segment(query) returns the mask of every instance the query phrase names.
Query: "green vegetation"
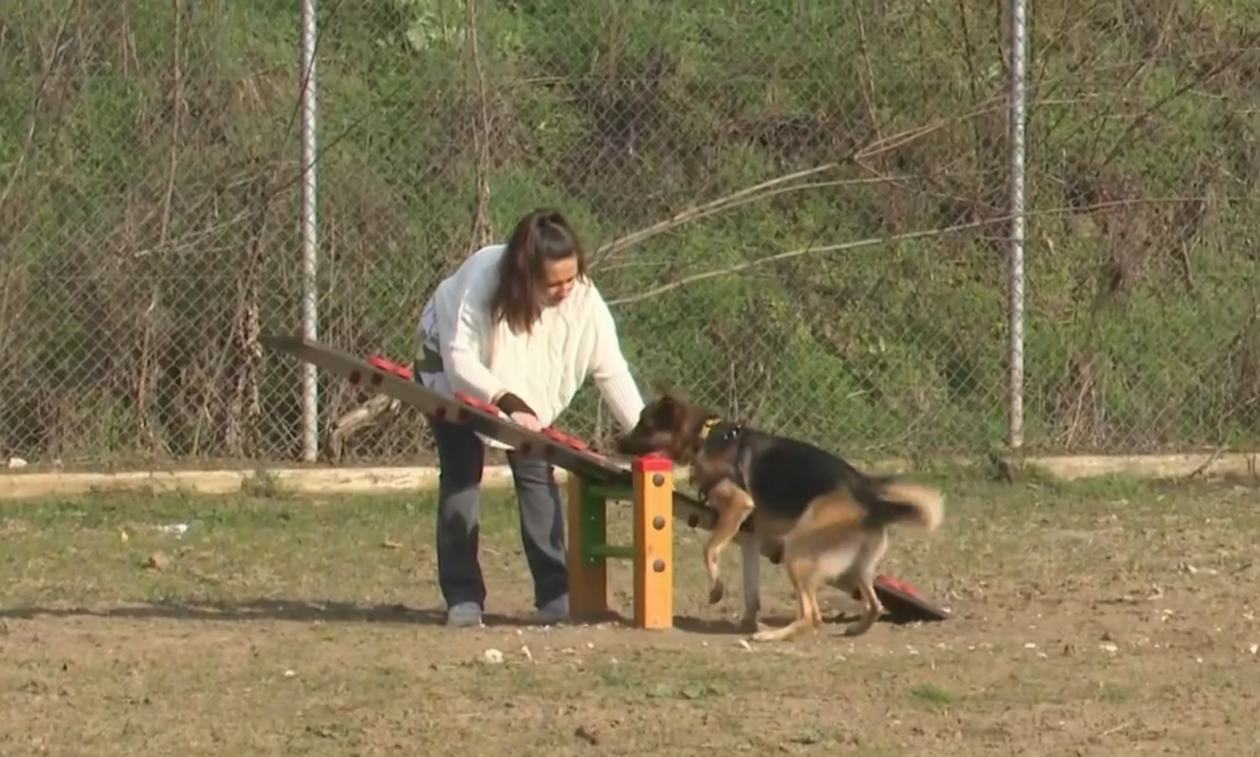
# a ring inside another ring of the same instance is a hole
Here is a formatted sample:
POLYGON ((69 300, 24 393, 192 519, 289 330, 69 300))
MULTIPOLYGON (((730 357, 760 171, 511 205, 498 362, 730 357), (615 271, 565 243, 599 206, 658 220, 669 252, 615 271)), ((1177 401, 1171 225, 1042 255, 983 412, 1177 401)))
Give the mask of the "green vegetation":
MULTIPOLYGON (((479 178, 489 186, 488 223, 496 240, 524 210, 548 202, 568 211, 598 247, 694 206, 791 173, 829 165, 777 194, 675 228, 597 261, 598 284, 611 300, 638 295, 688 276, 802 248, 963 226, 961 230, 779 260, 615 306, 626 348, 645 379, 664 378, 729 412, 854 453, 976 451, 1001 442, 1005 418, 1005 21, 991 5, 703 0, 676 4, 626 0, 481 0, 471 12, 462 0, 322 0, 317 77, 320 109, 321 337, 347 348, 408 359, 417 314, 435 281, 474 247, 479 178), (477 27, 477 55, 465 41, 470 17, 477 27)), ((299 372, 291 360, 255 350, 258 333, 298 331, 300 291, 299 4, 272 0, 93 3, 13 0, 0 15, 0 445, 28 458, 291 458, 298 452, 299 372)), ((1251 443, 1260 431, 1260 359, 1252 205, 1260 166, 1258 6, 1230 0, 1115 5, 1056 0, 1036 4, 1031 25, 1026 420, 1029 447, 1058 450, 1147 450, 1251 443)), ((414 455, 425 433, 411 416, 355 440, 354 456, 386 459, 414 455)), ((608 430, 588 390, 564 425, 594 437, 608 430)), ((362 401, 337 381, 321 377, 326 420, 362 401)))

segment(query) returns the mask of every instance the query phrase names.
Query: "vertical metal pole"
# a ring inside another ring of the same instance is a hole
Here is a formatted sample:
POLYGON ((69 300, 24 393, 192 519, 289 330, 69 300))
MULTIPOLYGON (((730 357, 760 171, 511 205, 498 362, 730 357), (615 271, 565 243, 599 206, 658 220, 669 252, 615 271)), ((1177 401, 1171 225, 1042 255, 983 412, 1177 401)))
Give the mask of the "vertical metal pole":
POLYGON ((1009 305, 1008 445, 1011 450, 1021 448, 1024 440, 1023 408, 1025 275, 1024 262, 1026 223, 1025 215, 1026 97, 1027 42, 1026 35, 1026 0, 1011 0, 1009 86, 1010 188, 1009 203, 1011 216, 1008 289, 1009 305))
MULTIPOLYGON (((303 0, 301 16, 302 24, 302 42, 301 57, 303 86, 301 95, 303 180, 302 187, 303 220, 302 225, 302 333, 305 338, 313 340, 318 338, 317 320, 318 312, 317 289, 318 259, 317 196, 316 173, 316 128, 317 122, 316 87, 316 0, 303 0)), ((316 367, 309 363, 302 363, 302 431, 303 461, 315 462, 318 450, 318 393, 316 367)))

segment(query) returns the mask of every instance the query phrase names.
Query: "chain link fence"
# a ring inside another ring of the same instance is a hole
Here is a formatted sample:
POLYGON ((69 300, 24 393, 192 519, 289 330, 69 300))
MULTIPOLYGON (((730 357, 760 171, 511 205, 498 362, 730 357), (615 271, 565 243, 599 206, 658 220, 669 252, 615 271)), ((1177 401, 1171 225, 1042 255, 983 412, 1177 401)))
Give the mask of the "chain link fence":
MULTIPOLYGON (((724 412, 858 456, 976 453, 1001 444, 1007 428, 1008 16, 1006 8, 920 2, 527 0, 319 0, 316 43, 319 339, 360 354, 378 352, 409 363, 419 311, 439 280, 479 245, 503 239, 517 217, 540 204, 563 208, 593 251, 593 275, 618 319, 624 348, 644 386, 664 379, 724 412)), ((0 453, 69 466, 291 462, 303 458, 301 366, 258 347, 259 334, 300 332, 304 218, 299 4, 188 0, 93 4, 14 0, 0 17, 0 453)), ((1060 452, 1143 452, 1251 445, 1260 429, 1260 356, 1253 203, 1260 166, 1258 10, 1165 3, 1108 5, 1063 0, 1038 5, 1029 23, 1027 291, 1024 397, 1025 449, 1060 452)), ((433 457, 422 417, 318 374, 321 457, 343 463, 425 463, 433 457)), ((602 443, 617 429, 589 386, 560 425, 602 443)))

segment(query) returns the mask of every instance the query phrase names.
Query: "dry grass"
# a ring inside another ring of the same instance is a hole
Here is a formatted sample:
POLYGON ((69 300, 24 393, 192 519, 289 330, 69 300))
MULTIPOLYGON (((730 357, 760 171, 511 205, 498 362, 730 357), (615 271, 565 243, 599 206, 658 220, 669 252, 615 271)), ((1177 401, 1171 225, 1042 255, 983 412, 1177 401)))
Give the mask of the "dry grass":
MULTIPOLYGON (((604 754, 1095 755, 1191 752, 1252 753, 1260 744, 1251 722, 1260 685, 1252 592, 1256 491, 1226 484, 1163 487, 1125 483, 1000 486, 947 483, 951 508, 939 539, 904 535, 895 542, 886 567, 956 610, 958 620, 925 626, 879 626, 858 640, 842 639, 836 627, 800 642, 747 649, 723 625, 738 612, 738 590, 719 608, 706 607, 697 533, 679 532, 678 601, 682 630, 658 634, 608 626, 540 629, 513 623, 530 609, 529 588, 510 501, 487 499, 484 564, 498 623, 480 631, 453 632, 438 625, 429 499, 109 498, 6 504, 0 512, 0 561, 7 579, 0 645, 0 753, 74 755, 279 755, 604 754), (159 529, 177 522, 190 526, 181 538, 159 529), (482 661, 487 648, 503 652, 499 665, 482 661)), ((767 613, 786 618, 790 599, 781 576, 771 573, 765 591, 767 613)), ((619 600, 626 604, 626 571, 614 570, 619 600)), ((833 594, 832 614, 851 605, 833 594)), ((737 578, 737 556, 723 566, 737 578)))

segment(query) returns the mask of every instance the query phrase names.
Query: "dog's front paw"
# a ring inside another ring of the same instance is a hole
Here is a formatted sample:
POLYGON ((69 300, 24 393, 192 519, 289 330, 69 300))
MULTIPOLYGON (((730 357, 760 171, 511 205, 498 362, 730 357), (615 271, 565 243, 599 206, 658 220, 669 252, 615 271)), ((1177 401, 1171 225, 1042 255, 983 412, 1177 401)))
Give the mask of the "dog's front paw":
POLYGON ((723 599, 725 591, 723 581, 719 579, 713 583, 708 598, 710 604, 717 604, 723 599))

